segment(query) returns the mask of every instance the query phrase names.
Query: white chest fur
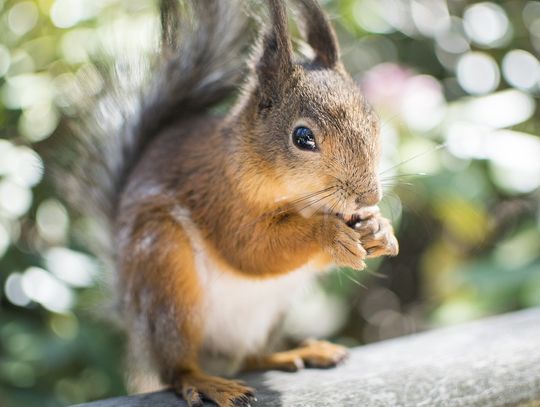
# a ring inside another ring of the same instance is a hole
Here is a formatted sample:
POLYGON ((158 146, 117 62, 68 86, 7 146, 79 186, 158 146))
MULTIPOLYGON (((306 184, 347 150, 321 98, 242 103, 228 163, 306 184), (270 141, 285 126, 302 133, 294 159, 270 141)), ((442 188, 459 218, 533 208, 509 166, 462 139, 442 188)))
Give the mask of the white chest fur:
POLYGON ((210 352, 229 356, 233 365, 245 356, 252 354, 259 354, 267 343, 272 330, 292 305, 293 301, 298 298, 302 289, 306 287, 313 277, 314 271, 308 266, 294 271, 282 277, 260 280, 250 280, 230 274, 230 271, 222 272, 207 262, 197 262, 204 267, 197 268, 202 284, 205 289, 204 326, 205 350, 210 352))
POLYGON ((276 324, 314 279, 316 272, 310 264, 279 277, 262 279, 250 279, 234 274, 229 270, 222 270, 205 252, 204 244, 197 228, 189 218, 187 211, 178 208, 175 214, 189 235, 195 256, 195 264, 204 295, 202 314, 204 330, 204 350, 210 354, 225 356, 233 364, 225 369, 221 366, 215 370, 233 370, 238 366, 233 366, 248 354, 258 354, 268 341, 270 333, 276 324))

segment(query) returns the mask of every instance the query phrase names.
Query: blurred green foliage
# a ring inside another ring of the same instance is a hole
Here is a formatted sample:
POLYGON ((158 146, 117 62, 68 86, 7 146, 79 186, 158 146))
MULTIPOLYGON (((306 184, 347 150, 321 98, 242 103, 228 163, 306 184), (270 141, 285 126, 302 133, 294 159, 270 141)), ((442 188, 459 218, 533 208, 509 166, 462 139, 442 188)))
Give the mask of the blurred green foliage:
MULTIPOLYGON (((312 302, 321 326, 320 334, 330 334, 343 343, 357 344, 540 304, 540 151, 538 98, 540 94, 540 2, 515 0, 491 2, 395 0, 330 0, 323 2, 336 21, 344 60, 381 116, 385 152, 380 176, 387 192, 381 207, 395 222, 402 253, 395 259, 375 260, 364 274, 345 270, 326 277, 323 290, 312 302)), ((43 179, 43 162, 33 147, 56 130, 61 114, 72 115, 69 102, 75 81, 96 72, 91 61, 99 60, 101 49, 116 46, 128 53, 145 45, 156 19, 152 2, 145 0, 46 0, 24 1, 0 0, 0 405, 5 406, 56 406, 123 394, 121 335, 92 315, 91 309, 105 297, 99 284, 100 270, 75 237, 85 223, 71 215, 43 179), (122 33, 124 41, 117 40, 113 33, 122 33)))

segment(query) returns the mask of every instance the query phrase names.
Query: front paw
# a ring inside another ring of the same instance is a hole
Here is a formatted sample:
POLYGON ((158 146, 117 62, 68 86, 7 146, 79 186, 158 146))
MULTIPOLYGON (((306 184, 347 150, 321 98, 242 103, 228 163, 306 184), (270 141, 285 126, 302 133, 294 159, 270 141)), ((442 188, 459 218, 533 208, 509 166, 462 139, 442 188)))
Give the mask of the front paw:
POLYGON ((360 240, 362 245, 367 252, 367 257, 372 258, 382 256, 396 256, 399 251, 399 245, 389 220, 385 218, 376 210, 369 210, 361 219, 355 223, 354 230, 358 232, 360 236, 360 240))
POLYGON ((362 247, 360 239, 360 234, 341 220, 333 217, 327 217, 323 223, 322 228, 322 242, 323 248, 330 256, 337 265, 349 267, 358 270, 363 270, 366 266, 364 261, 367 256, 366 250, 362 247))

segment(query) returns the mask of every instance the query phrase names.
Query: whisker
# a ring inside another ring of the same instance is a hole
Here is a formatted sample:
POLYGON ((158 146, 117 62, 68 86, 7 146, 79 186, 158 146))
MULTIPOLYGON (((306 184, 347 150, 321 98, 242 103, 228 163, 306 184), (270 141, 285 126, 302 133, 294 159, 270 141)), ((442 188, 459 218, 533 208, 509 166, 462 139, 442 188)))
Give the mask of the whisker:
POLYGON ((381 118, 381 124, 380 128, 381 130, 385 128, 386 125, 392 124, 392 121, 400 115, 402 113, 397 113, 383 120, 381 118))
MULTIPOLYGON (((309 207, 309 206, 319 202, 324 199, 334 194, 336 192, 331 190, 336 187, 332 187, 321 191, 306 198, 298 199, 299 200, 289 202, 284 209, 286 211, 294 209, 298 212, 309 207), (297 209, 299 205, 309 200, 308 204, 300 209, 297 209), (325 193, 327 193, 322 197, 319 196, 325 193), (317 198, 316 201, 309 201, 314 199, 317 198)), ((277 214, 284 213, 283 211, 279 211, 277 214)))
MULTIPOLYGON (((323 222, 326 223, 328 222, 331 216, 333 216, 335 205, 335 199, 333 199, 333 201, 330 206, 326 209, 323 215, 323 222)), ((330 198, 334 198, 336 197, 332 197, 330 198)))
POLYGON ((279 208, 265 213, 251 221, 240 226, 239 230, 242 230, 259 222, 267 218, 281 215, 295 209, 295 206, 307 200, 312 199, 333 189, 337 187, 332 186, 322 190, 306 194, 306 195, 293 201, 287 202, 283 208, 279 208))
MULTIPOLYGON (((307 203, 309 204, 299 209, 296 211, 301 212, 306 209, 307 209, 316 204, 333 195, 333 192, 330 193, 318 199, 314 202, 307 203)), ((319 208, 317 210, 321 208, 319 206, 319 208)), ((324 202, 323 203, 324 205, 324 202)))
POLYGON ((438 145, 433 148, 418 154, 392 166, 382 171, 379 175, 382 175, 386 173, 391 170, 396 168, 411 161, 427 154, 432 153, 448 146, 444 143, 438 145))
POLYGON ((381 183, 381 186, 385 187, 402 186, 415 186, 415 184, 408 182, 398 182, 394 183, 381 183))
POLYGON ((418 177, 422 176, 426 176, 429 174, 425 173, 421 172, 422 173, 416 173, 402 174, 398 174, 391 176, 381 178, 381 181, 387 180, 391 180, 397 178, 418 177))
MULTIPOLYGON (((313 202, 309 202, 308 204, 303 207, 299 209, 297 209, 297 212, 300 212, 321 202, 321 204, 316 207, 314 211, 315 212, 317 212, 324 204, 324 200, 332 195, 335 192, 331 192, 326 195, 320 198, 313 202)), ((268 216, 279 216, 279 215, 287 212, 293 209, 296 209, 293 207, 289 207, 289 206, 276 213, 274 212, 265 215, 268 216)), ((252 224, 256 222, 252 222, 251 224, 252 224)), ((259 240, 258 238, 256 241, 259 240)))
POLYGON ((402 202, 398 195, 391 191, 388 191, 383 197, 381 203, 386 203, 391 210, 394 207, 387 200, 392 199, 395 205, 402 207, 402 202))
POLYGON ((341 269, 343 273, 349 280, 357 285, 362 288, 367 289, 367 288, 368 287, 361 283, 357 280, 350 276, 348 272, 349 269, 341 269))
POLYGON ((388 277, 388 275, 375 271, 373 271, 368 268, 367 267, 364 271, 372 276, 379 278, 382 278, 387 279, 388 277))
MULTIPOLYGON (((312 197, 328 191, 334 188, 336 188, 336 186, 332 186, 325 188, 325 189, 314 192, 308 193, 297 198, 286 203, 291 204, 298 202, 296 201, 301 201, 312 197)), ((278 200, 277 202, 279 202, 287 199, 286 197, 278 200)))
POLYGON ((287 203, 286 208, 288 207, 294 209, 298 206, 298 205, 318 197, 323 194, 332 194, 336 191, 332 191, 337 187, 333 187, 323 190, 319 191, 316 193, 311 194, 308 196, 291 201, 287 203))

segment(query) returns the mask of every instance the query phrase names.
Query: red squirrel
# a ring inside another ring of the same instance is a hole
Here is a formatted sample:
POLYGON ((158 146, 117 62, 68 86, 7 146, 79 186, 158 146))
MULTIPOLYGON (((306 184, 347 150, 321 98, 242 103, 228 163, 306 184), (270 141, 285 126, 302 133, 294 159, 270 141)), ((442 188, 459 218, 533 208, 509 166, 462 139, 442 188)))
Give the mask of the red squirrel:
POLYGON ((362 270, 366 258, 398 254, 398 244, 391 226, 376 208, 382 196, 378 173, 380 148, 378 119, 341 62, 336 35, 329 20, 316 0, 295 0, 307 44, 313 49, 313 58, 296 58, 288 30, 287 8, 284 0, 264 1, 268 15, 251 54, 247 58, 241 42, 246 29, 241 0, 161 0, 162 41, 160 56, 133 107, 122 106, 122 97, 110 96, 101 101, 99 113, 83 120, 74 135, 81 153, 66 185, 78 185, 77 206, 93 217, 96 207, 108 222, 115 268, 119 312, 129 340, 128 359, 135 360, 134 382, 155 370, 161 384, 174 389, 193 407, 208 399, 220 407, 249 406, 255 391, 240 381, 218 377, 254 369, 296 370, 303 367, 331 367, 341 362, 347 354, 345 347, 312 339, 289 351, 279 348, 280 324, 297 292, 322 272, 336 265, 362 270), (220 114, 213 108, 238 95, 228 113, 220 114))

